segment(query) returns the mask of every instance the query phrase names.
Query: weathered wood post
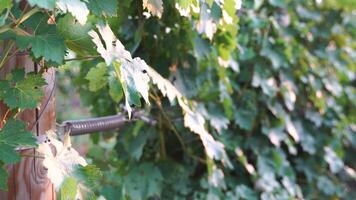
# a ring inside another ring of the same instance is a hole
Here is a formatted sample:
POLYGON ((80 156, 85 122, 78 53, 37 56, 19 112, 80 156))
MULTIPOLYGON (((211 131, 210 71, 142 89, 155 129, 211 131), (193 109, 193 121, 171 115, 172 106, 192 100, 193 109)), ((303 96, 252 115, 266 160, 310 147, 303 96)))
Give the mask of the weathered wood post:
MULTIPOLYGON (((42 164, 43 160, 42 158, 31 156, 37 154, 34 149, 24 150, 19 153, 26 155, 18 164, 6 166, 10 175, 8 181, 8 191, 6 192, 0 190, 0 200, 51 200, 55 199, 55 191, 53 185, 47 177, 47 171, 42 164)), ((55 69, 50 69, 43 75, 47 82, 47 85, 43 88, 45 95, 40 105, 37 109, 23 111, 17 116, 21 119, 27 122, 29 130, 32 130, 33 134, 36 135, 45 134, 46 131, 55 127, 55 100, 54 96, 55 84, 55 69)), ((40 69, 36 64, 32 62, 31 58, 25 53, 19 53, 10 59, 0 71, 0 79, 4 79, 5 75, 15 68, 25 68, 26 73, 31 71, 38 72, 40 69)), ((2 119, 8 108, 0 101, 0 119, 2 119)), ((6 41, 0 44, 0 54, 7 45, 6 41)), ((0 121, 0 128, 3 124, 0 121)))

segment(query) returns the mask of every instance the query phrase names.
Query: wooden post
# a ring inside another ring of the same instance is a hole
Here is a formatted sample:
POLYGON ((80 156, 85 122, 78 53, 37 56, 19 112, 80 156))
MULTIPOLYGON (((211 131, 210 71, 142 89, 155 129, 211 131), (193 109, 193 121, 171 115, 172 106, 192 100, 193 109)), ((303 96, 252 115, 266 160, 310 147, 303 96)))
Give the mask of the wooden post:
MULTIPOLYGON (((7 169, 10 175, 8 181, 8 191, 6 192, 0 190, 0 200, 52 200, 56 199, 54 186, 47 177, 47 171, 42 163, 44 159, 27 156, 22 158, 20 162, 14 165, 7 166, 7 169)), ((55 69, 50 69, 43 75, 47 82, 47 85, 43 88, 45 95, 38 109, 26 110, 17 116, 28 123, 28 129, 32 131, 34 135, 44 134, 48 130, 55 128, 55 100, 54 96, 55 84, 55 69), (38 123, 34 126, 34 125, 38 119, 38 123)), ((35 71, 33 72, 38 72, 39 68, 26 53, 24 54, 19 53, 19 54, 11 58, 4 67, 0 69, 0 79, 4 79, 5 75, 15 68, 25 68, 25 72, 35 71)), ((8 108, 4 104, 0 102, 0 118, 1 120, 8 108)), ((19 153, 23 154, 30 155, 35 155, 36 153, 34 149, 24 150, 19 153)), ((0 54, 7 45, 7 41, 0 45, 0 54)), ((0 128, 2 125, 0 121, 0 123, 0 128)))

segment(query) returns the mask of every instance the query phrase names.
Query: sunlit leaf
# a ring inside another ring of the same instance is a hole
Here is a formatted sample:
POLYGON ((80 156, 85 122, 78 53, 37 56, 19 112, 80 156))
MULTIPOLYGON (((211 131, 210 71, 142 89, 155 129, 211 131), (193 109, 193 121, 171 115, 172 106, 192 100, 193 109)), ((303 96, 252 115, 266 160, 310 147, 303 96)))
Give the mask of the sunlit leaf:
POLYGON ((69 137, 70 136, 66 136, 63 142, 57 139, 54 132, 48 132, 47 134, 48 140, 45 142, 38 145, 37 151, 43 155, 44 157, 43 165, 47 168, 47 175, 58 191, 64 180, 71 175, 71 174, 78 165, 85 166, 88 164, 83 157, 81 157, 77 151, 71 147, 71 143, 69 137), (51 149, 51 145, 55 146, 56 152, 55 155, 51 149))
POLYGON ((163 11, 163 4, 162 0, 143 0, 143 8, 147 8, 148 11, 154 15, 160 18, 161 18, 163 11))
POLYGON ((108 68, 105 63, 99 63, 95 68, 91 68, 86 76, 86 78, 89 82, 89 90, 95 92, 107 85, 107 68, 108 68))
POLYGON ((89 14, 89 11, 85 3, 79 0, 57 0, 56 3, 57 7, 62 11, 66 13, 67 12, 71 13, 78 21, 79 23, 83 25, 86 23, 88 14, 89 14))

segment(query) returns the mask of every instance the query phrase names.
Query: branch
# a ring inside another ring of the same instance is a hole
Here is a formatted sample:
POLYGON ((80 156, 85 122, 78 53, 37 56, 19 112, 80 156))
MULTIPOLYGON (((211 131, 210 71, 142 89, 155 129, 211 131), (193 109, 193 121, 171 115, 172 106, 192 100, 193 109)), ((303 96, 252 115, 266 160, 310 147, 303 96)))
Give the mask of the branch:
POLYGON ((66 59, 64 61, 66 62, 71 61, 82 60, 86 60, 91 59, 98 58, 101 56, 99 55, 95 55, 91 56, 81 57, 66 59))
POLYGON ((20 18, 15 22, 14 23, 5 25, 0 27, 0 33, 2 33, 14 28, 18 27, 19 25, 25 21, 30 17, 36 13, 40 11, 40 9, 36 7, 27 12, 20 18))

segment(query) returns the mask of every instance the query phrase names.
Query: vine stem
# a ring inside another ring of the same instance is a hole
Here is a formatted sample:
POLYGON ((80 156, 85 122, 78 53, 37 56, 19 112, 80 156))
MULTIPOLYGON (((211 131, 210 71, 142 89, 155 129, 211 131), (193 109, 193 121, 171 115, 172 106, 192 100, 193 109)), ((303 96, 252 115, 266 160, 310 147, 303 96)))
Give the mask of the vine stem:
POLYGON ((7 49, 6 50, 5 54, 4 55, 1 60, 0 65, 0 69, 2 68, 7 61, 7 57, 14 45, 14 42, 12 41, 10 41, 10 43, 7 49))
MULTIPOLYGON (((25 31, 20 28, 17 27, 30 17, 36 13, 40 11, 41 10, 37 7, 34 8, 24 14, 17 20, 14 23, 2 26, 1 28, 0 26, 0 34, 4 32, 8 31, 12 29, 13 30, 17 33, 21 35, 30 35, 25 31)), ((1 60, 0 65, 0 70, 8 60, 8 55, 15 43, 12 40, 9 46, 1 60)))
POLYGON ((21 111, 21 109, 19 107, 13 117, 14 118, 18 117, 17 116, 21 111))
POLYGON ((9 110, 8 108, 4 116, 3 117, 2 121, 1 122, 5 124, 6 120, 7 117, 10 112, 10 108, 9 110))
POLYGON ((25 21, 30 17, 40 11, 41 10, 37 7, 34 7, 34 8, 27 12, 18 19, 15 23, 15 27, 19 26, 19 25, 25 21))
POLYGON ((91 59, 98 58, 101 56, 99 55, 95 55, 91 56, 81 57, 68 59, 63 60, 66 62, 70 61, 83 60, 91 59))
POLYGON ((21 154, 22 157, 28 157, 35 158, 39 158, 44 159, 45 157, 44 156, 40 156, 31 154, 21 154))
MULTIPOLYGON (((164 134, 162 128, 162 123, 161 123, 159 123, 159 127, 160 131, 159 129, 160 143, 160 151, 161 157, 162 159, 166 159, 166 155, 168 154, 166 154, 165 139, 164 134)), ((159 118, 159 120, 160 122, 162 121, 161 119, 161 115, 159 118)))
POLYGON ((162 113, 163 117, 166 119, 169 124, 171 128, 171 129, 178 139, 182 147, 184 152, 188 152, 186 151, 186 147, 182 138, 176 129, 174 125, 171 121, 170 119, 162 107, 161 103, 157 96, 158 96, 156 92, 153 89, 153 92, 155 95, 150 94, 150 97, 155 100, 155 102, 158 107, 162 113))
POLYGON ((19 25, 25 21, 30 17, 40 11, 41 10, 37 7, 34 8, 27 12, 22 16, 15 22, 12 24, 5 25, 1 27, 0 28, 0 33, 2 33, 11 30, 9 29, 17 28, 19 25))
POLYGON ((190 152, 187 149, 183 139, 180 135, 175 126, 170 119, 167 114, 162 107, 160 100, 158 97, 158 95, 155 90, 152 90, 154 94, 150 93, 150 97, 154 100, 156 104, 162 113, 163 116, 169 124, 171 129, 178 139, 179 142, 182 147, 183 151, 184 152, 191 158, 203 164, 207 164, 208 163, 206 159, 202 158, 199 157, 194 155, 190 152))
POLYGON ((0 34, 7 31, 11 29, 11 25, 7 24, 9 25, 5 25, 1 27, 0 28, 0 34))

